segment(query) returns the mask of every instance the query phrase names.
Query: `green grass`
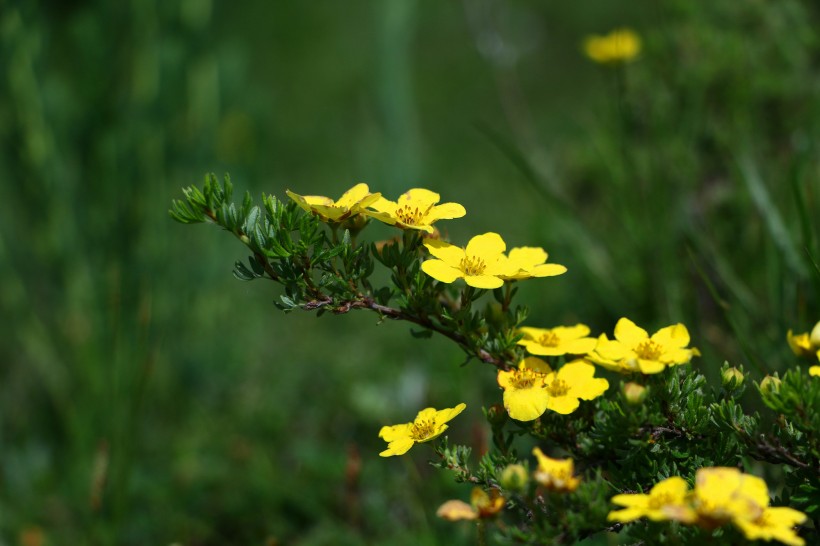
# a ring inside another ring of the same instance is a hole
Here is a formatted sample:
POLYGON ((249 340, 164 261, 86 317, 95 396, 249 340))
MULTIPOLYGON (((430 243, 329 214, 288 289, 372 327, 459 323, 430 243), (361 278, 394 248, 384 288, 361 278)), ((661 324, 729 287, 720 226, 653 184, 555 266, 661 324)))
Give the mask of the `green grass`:
POLYGON ((467 443, 483 432, 478 408, 500 400, 492 371, 474 363, 462 368, 460 351, 440 339, 416 341, 403 324, 376 324, 375 316, 284 316, 272 306, 279 293, 261 281, 243 285, 229 274, 242 249, 226 234, 176 225, 166 215, 170 200, 208 171, 231 173, 238 190, 337 194, 359 180, 393 198, 409 187, 425 186, 465 205, 469 216, 445 226, 457 243, 484 231, 499 231, 513 245, 542 245, 570 272, 561 278, 523 283, 521 294, 535 326, 581 321, 608 333, 621 315, 652 328, 683 320, 705 355, 695 365, 713 374, 724 360, 747 365, 756 378, 794 364, 784 339, 787 328, 803 332, 820 317, 820 204, 817 7, 809 2, 639 2, 632 6, 469 2, 246 3, 240 8, 224 1, 43 2, 20 0, 0 9, 0 173, 0 306, 5 319, 0 334, 0 544, 17 544, 27 530, 42 529, 47 544, 265 544, 405 544, 474 543, 473 528, 436 521, 434 509, 447 498, 466 498, 470 490, 427 468, 423 448, 406 461, 380 458, 379 426, 411 419, 419 407, 467 402, 473 416, 453 425, 452 434, 467 443), (635 27, 645 41, 639 60, 618 70, 590 64, 579 52, 583 36, 624 25, 635 27))

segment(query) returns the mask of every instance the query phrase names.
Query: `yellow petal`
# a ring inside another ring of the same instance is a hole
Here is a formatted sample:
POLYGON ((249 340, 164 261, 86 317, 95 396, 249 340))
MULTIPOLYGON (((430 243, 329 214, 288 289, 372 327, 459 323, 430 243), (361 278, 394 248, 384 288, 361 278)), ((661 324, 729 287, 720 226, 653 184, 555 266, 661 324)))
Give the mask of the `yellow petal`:
POLYGON ((515 264, 524 269, 530 268, 539 264, 543 264, 547 259, 548 255, 541 247, 517 247, 510 250, 509 255, 509 259, 511 263, 515 264))
POLYGON ((446 408, 438 411, 435 415, 435 422, 438 424, 447 422, 451 420, 462 412, 466 407, 466 403, 461 403, 453 408, 446 408))
POLYGON ((410 205, 423 209, 429 208, 440 200, 440 196, 439 194, 423 188, 414 188, 409 190, 400 196, 397 203, 399 207, 410 205))
POLYGON ((593 338, 585 338, 583 339, 578 339, 569 341, 563 344, 566 353, 577 355, 582 355, 593 351, 597 344, 597 340, 593 338))
POLYGON ((567 272, 567 268, 565 266, 557 264, 542 264, 528 270, 529 276, 538 277, 556 276, 567 272))
POLYGON ((690 337, 687 328, 682 324, 678 323, 661 329, 652 336, 652 340, 665 347, 671 347, 682 348, 687 346, 690 342, 690 337))
POLYGON ((454 267, 458 267, 461 261, 465 256, 465 251, 461 248, 443 241, 437 240, 429 240, 424 243, 425 248, 429 251, 431 255, 454 267))
POLYGON ((508 389, 504 391, 503 399, 505 407, 510 417, 519 421, 531 421, 541 416, 546 410, 549 396, 544 388, 534 387, 526 389, 508 389))
POLYGON ((588 381, 594 376, 595 370, 594 366, 582 360, 576 360, 566 364, 558 370, 557 377, 565 382, 569 384, 581 384, 588 381))
POLYGON ((398 424, 400 425, 384 426, 382 427, 379 433, 379 437, 383 439, 389 443, 400 437, 409 437, 410 424, 398 424))
POLYGON ((471 505, 459 500, 449 500, 442 504, 437 510, 436 515, 441 518, 449 521, 466 520, 473 520, 478 518, 478 513, 471 505))
POLYGON ((504 281, 497 277, 488 275, 470 275, 464 277, 466 283, 471 286, 482 289, 493 289, 501 287, 504 283, 504 281))
POLYGON ((395 214, 397 207, 396 203, 388 200, 383 197, 379 197, 373 202, 368 206, 371 208, 376 210, 374 211, 385 213, 391 216, 395 214))
POLYGON ((388 448, 379 454, 381 457, 385 457, 405 454, 414 445, 414 441, 408 437, 409 438, 401 438, 389 443, 388 448))
POLYGON ((638 367, 643 374, 653 374, 662 372, 665 368, 664 364, 658 361, 642 359, 638 359, 638 367))
POLYGON ((432 223, 440 219, 451 219, 460 218, 466 215, 466 211, 464 207, 457 203, 445 203, 433 207, 427 214, 426 219, 428 223, 432 223))
POLYGON ((441 282, 450 283, 463 276, 463 273, 459 270, 447 264, 443 261, 436 259, 423 261, 421 268, 426 274, 441 282))
POLYGON ((626 318, 621 318, 616 324, 614 333, 617 340, 629 346, 633 346, 649 337, 647 331, 639 327, 633 322, 626 318))
POLYGON ((506 248, 506 245, 501 237, 497 233, 490 232, 473 237, 469 242, 465 250, 467 256, 475 256, 494 263, 497 261, 499 255, 503 253, 506 248))
POLYGON ((617 361, 626 357, 630 351, 620 341, 610 340, 601 340, 600 337, 596 345, 595 352, 603 358, 609 360, 617 361))
POLYGON ((578 398, 571 396, 561 396, 559 397, 549 397, 547 405, 547 409, 549 409, 563 415, 568 415, 575 411, 580 405, 578 398))
MULTIPOLYGON (((812 376, 820 377, 820 366, 811 366, 809 369, 809 375, 812 376)), ((818 357, 820 360, 820 351, 818 351, 818 357)))
POLYGON ((552 372, 552 370, 548 363, 543 360, 539 358, 533 357, 525 357, 519 364, 519 368, 526 368, 531 369, 540 373, 547 374, 552 372))
POLYGON ((561 326, 557 327, 552 330, 561 340, 571 340, 586 337, 590 332, 589 327, 583 324, 577 324, 573 326, 561 326))
POLYGON ((419 411, 414 421, 417 423, 421 421, 430 421, 434 420, 437 410, 431 407, 429 407, 419 411))
POLYGON ((337 206, 349 208, 358 203, 367 196, 371 195, 367 184, 363 183, 360 183, 355 185, 344 193, 336 202, 337 206))

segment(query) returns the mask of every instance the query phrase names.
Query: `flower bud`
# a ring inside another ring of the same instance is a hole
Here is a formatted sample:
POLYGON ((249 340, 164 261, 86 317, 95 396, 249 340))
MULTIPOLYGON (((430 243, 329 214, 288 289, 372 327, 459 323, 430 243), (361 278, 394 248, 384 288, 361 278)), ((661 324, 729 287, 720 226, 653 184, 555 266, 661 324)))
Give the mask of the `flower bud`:
POLYGON ((508 415, 506 410, 501 404, 496 404, 489 407, 486 411, 486 416, 488 421, 493 428, 498 427, 503 425, 507 421, 508 415))
POLYGON ((626 400, 629 404, 636 405, 640 405, 645 399, 648 393, 648 388, 633 382, 627 382, 623 387, 623 393, 626 400))
POLYGON ((500 481, 501 487, 507 490, 520 492, 525 490, 528 484, 529 477, 527 472, 523 465, 519 464, 510 464, 502 472, 500 481))
POLYGON ((743 382, 745 378, 744 374, 736 367, 731 367, 723 370, 721 377, 723 386, 728 388, 734 380, 734 387, 740 386, 743 382))
POLYGON ((780 390, 781 380, 776 376, 772 376, 768 375, 760 382, 759 387, 760 392, 765 395, 775 394, 780 390))

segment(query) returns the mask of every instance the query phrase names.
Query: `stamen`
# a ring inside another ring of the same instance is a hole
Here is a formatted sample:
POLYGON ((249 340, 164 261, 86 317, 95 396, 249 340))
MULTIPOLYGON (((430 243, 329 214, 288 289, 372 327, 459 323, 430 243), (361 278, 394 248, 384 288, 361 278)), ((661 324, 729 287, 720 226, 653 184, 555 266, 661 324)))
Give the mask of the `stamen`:
POLYGON ((546 375, 528 368, 514 370, 514 374, 512 380, 512 384, 515 388, 520 389, 530 388, 539 380, 543 379, 546 375))
POLYGON ((460 269, 466 275, 470 276, 481 275, 486 268, 486 264, 483 259, 472 256, 465 256, 460 263, 460 269))
POLYGON ((560 341, 557 335, 554 332, 550 331, 539 337, 538 342, 541 345, 547 347, 557 347, 560 341))
POLYGON ((435 428, 435 424, 434 420, 423 420, 412 423, 410 434, 411 438, 416 441, 423 441, 433 435, 435 428))
POLYGON ((569 391, 569 386, 566 382, 556 377, 548 387, 549 395, 557 397, 566 395, 569 391))
POLYGON ((635 348, 635 352, 640 359, 649 360, 658 360, 663 353, 663 348, 658 344, 649 338, 648 340, 643 341, 635 348))

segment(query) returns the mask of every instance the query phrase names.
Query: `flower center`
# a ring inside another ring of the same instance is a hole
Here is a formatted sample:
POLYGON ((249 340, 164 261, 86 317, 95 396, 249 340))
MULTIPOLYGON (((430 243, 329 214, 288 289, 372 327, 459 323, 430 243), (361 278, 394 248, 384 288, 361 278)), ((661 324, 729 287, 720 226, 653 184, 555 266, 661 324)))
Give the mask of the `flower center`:
POLYGON ((641 342, 635 349, 635 352, 640 359, 649 360, 658 360, 663 352, 663 347, 650 339, 641 342))
POLYGON ((668 493, 658 493, 650 496, 648 503, 649 509, 659 509, 666 505, 675 504, 675 500, 673 496, 668 493))
POLYGON ((538 340, 539 344, 546 347, 557 347, 560 341, 557 335, 553 331, 549 331, 540 336, 538 340))
POLYGON ((540 373, 528 368, 525 368, 516 370, 512 379, 512 384, 515 389, 524 389, 532 387, 536 382, 538 380, 543 378, 545 374, 540 373))
POLYGON ((410 429, 410 435, 413 440, 419 442, 425 440, 434 434, 435 426, 434 420, 422 420, 413 423, 410 429))
POLYGON ((551 396, 558 397, 566 395, 569 391, 569 385, 564 381, 556 377, 548 387, 548 391, 551 396))
POLYGON ((397 219, 402 223, 406 225, 419 225, 421 221, 427 214, 430 208, 430 206, 423 210, 416 207, 412 207, 409 205, 404 205, 404 206, 397 208, 395 214, 397 219))
POLYGON ((481 275, 486 268, 486 264, 483 259, 472 256, 466 256, 461 259, 460 266, 461 271, 466 275, 470 276, 481 275))

